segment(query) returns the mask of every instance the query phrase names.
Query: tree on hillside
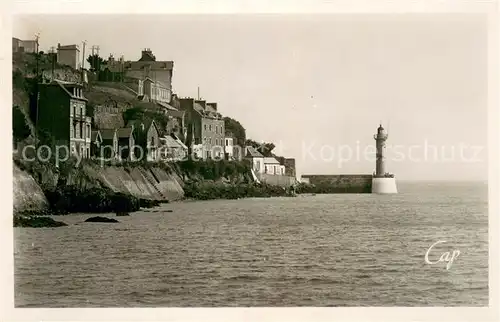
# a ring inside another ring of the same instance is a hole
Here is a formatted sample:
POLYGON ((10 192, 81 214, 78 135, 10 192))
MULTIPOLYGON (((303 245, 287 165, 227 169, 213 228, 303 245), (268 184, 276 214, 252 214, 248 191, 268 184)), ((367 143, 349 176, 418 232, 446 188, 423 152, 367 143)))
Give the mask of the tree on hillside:
POLYGON ((26 121, 25 115, 22 112, 19 107, 15 106, 13 106, 12 115, 12 122, 13 136, 16 141, 26 139, 31 133, 30 129, 26 121))
POLYGON ((274 143, 266 142, 259 143, 253 140, 247 138, 245 146, 251 146, 253 147, 265 157, 270 157, 274 156, 272 153, 273 149, 275 148, 275 144, 274 143))
POLYGON ((223 120, 224 120, 225 130, 232 133, 236 139, 236 142, 232 142, 235 144, 233 145, 238 145, 243 146, 246 140, 246 131, 242 124, 236 120, 229 117, 224 117, 223 120))
POLYGON ((87 62, 90 64, 92 72, 93 71, 100 71, 101 64, 102 65, 106 63, 106 62, 104 59, 96 54, 92 55, 89 55, 87 59, 87 62))
POLYGON ((168 120, 167 116, 162 113, 158 111, 153 110, 149 110, 143 107, 134 107, 126 110, 123 114, 123 118, 126 125, 130 121, 134 120, 143 121, 154 120, 158 128, 160 136, 164 135, 166 131, 168 120))

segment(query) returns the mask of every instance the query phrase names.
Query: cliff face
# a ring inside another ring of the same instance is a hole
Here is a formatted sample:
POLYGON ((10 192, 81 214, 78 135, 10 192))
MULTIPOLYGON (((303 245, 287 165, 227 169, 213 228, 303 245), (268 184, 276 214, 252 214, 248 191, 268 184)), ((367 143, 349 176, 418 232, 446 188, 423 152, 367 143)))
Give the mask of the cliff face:
POLYGON ((42 190, 38 184, 31 175, 24 171, 14 164, 13 167, 13 207, 14 213, 30 210, 41 210, 47 207, 48 203, 42 190))
MULTIPOLYGON (((154 167, 149 169, 141 167, 127 167, 129 168, 111 166, 103 167, 94 167, 86 165, 81 168, 72 170, 65 178, 65 184, 78 187, 82 191, 92 189, 99 186, 103 186, 109 188, 114 191, 132 195, 138 198, 162 201, 173 201, 182 199, 184 196, 184 191, 182 187, 183 181, 174 173, 168 173, 163 169, 154 167)), ((49 205, 43 191, 38 182, 31 175, 14 164, 13 173, 13 191, 14 213, 27 210, 41 210, 49 205)), ((51 172, 43 171, 43 173, 37 173, 37 177, 47 190, 55 188, 58 175, 51 172)))

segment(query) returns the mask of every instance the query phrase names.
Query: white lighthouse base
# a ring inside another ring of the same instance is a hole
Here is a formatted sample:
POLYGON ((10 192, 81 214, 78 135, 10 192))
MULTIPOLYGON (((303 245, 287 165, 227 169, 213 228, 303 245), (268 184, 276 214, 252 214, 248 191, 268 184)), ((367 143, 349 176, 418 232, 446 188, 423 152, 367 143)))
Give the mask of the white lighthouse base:
POLYGON ((385 177, 374 177, 372 180, 372 193, 379 194, 396 194, 398 193, 397 189, 396 180, 395 178, 385 177))

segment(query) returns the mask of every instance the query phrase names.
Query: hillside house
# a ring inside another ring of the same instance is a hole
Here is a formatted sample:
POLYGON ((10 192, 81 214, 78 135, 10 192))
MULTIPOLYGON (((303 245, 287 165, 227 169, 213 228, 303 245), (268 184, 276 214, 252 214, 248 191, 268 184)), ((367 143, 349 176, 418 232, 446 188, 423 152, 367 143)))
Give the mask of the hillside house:
POLYGON ((127 127, 117 129, 116 134, 118 142, 118 151, 117 156, 118 160, 123 161, 127 160, 132 161, 136 160, 134 152, 135 143, 134 134, 134 130, 133 126, 127 127))
MULTIPOLYGON (((89 158, 91 154, 91 117, 87 115, 86 107, 87 101, 83 94, 83 88, 81 84, 58 81, 39 84, 39 89, 38 110, 36 107, 37 103, 31 104, 32 110, 30 111, 31 117, 35 125, 38 129, 46 134, 45 143, 54 146, 65 146, 71 154, 89 158)), ((61 158, 63 158, 62 151, 58 151, 61 158)))
POLYGON ((124 66, 125 64, 123 55, 117 61, 111 53, 108 60, 99 66, 100 69, 99 78, 100 81, 115 82, 124 81, 124 66))
POLYGON ((160 144, 158 128, 154 120, 144 120, 146 121, 133 120, 128 123, 126 127, 130 127, 134 129, 134 140, 136 147, 134 154, 135 160, 159 161, 160 155, 160 144))
POLYGON ((22 40, 13 37, 12 40, 12 52, 15 53, 34 53, 38 52, 38 44, 37 40, 22 40))
POLYGON ((162 90, 166 90, 166 102, 169 103, 171 98, 173 69, 173 61, 157 61, 150 48, 146 48, 141 53, 141 58, 137 61, 128 61, 123 63, 123 69, 124 77, 140 80, 151 79, 153 82, 162 84, 162 90))
POLYGON ((138 79, 138 90, 137 94, 139 99, 144 101, 155 102, 159 102, 168 104, 171 100, 171 89, 165 84, 159 81, 155 81, 150 77, 146 77, 143 79, 138 79))
POLYGON ((188 147, 199 150, 201 144, 202 158, 213 158, 218 159, 224 157, 225 132, 224 125, 224 121, 221 114, 217 112, 217 103, 208 103, 204 100, 195 100, 191 98, 180 99, 181 110, 186 111, 186 121, 187 133, 186 142, 188 147))
POLYGON ((285 175, 285 166, 280 164, 280 163, 276 158, 272 157, 265 157, 263 163, 264 161, 264 172, 265 174, 276 175, 285 175))
POLYGON ((259 174, 264 173, 265 169, 264 160, 264 156, 253 147, 251 146, 247 146, 246 149, 246 153, 245 158, 251 161, 252 167, 252 168, 256 174, 259 174))
POLYGON ((187 146, 184 145, 181 140, 174 135, 168 135, 159 139, 162 143, 161 152, 162 150, 161 157, 162 161, 180 161, 185 160, 187 156, 188 150, 187 146))
POLYGON ((61 65, 65 65, 69 66, 74 69, 78 69, 81 67, 80 54, 80 50, 77 44, 71 45, 67 45, 61 46, 61 44, 58 44, 57 49, 57 63, 61 65))
POLYGON ((115 160, 119 158, 119 146, 118 131, 115 129, 101 129, 100 132, 102 139, 101 148, 99 152, 99 156, 105 159, 110 160, 115 160))

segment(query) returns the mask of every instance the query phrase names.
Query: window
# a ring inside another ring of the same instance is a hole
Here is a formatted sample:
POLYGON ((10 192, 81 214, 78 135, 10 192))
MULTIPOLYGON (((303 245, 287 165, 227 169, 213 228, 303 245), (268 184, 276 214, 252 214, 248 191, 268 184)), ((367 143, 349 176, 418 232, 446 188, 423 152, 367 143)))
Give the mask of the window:
POLYGON ((218 135, 218 126, 216 124, 215 129, 215 130, 218 135))
POLYGON ((209 131, 212 131, 212 125, 210 123, 209 127, 209 131))
POLYGON ((204 129, 206 132, 207 128, 207 124, 204 124, 204 129))
POLYGON ((74 128, 72 124, 70 124, 70 138, 74 138, 74 128))
POLYGON ((209 143, 211 146, 212 142, 212 138, 209 138, 209 143))

